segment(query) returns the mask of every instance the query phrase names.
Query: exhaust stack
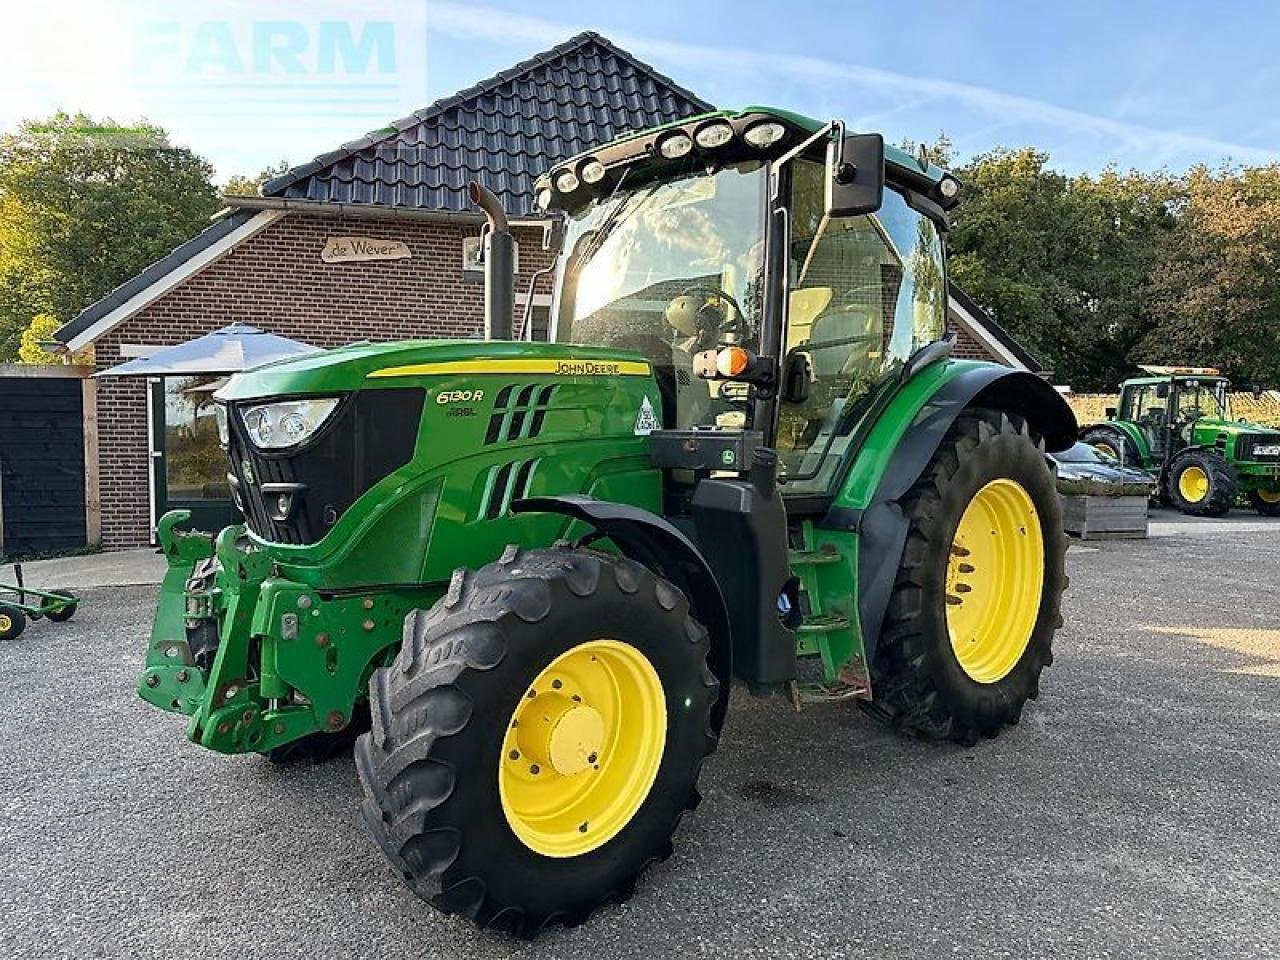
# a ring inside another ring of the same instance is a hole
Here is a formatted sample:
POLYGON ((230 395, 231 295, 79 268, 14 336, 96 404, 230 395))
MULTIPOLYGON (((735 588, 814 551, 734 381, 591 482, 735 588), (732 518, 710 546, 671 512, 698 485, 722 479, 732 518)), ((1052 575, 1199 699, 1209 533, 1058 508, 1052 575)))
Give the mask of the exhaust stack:
POLYGON ((514 307, 514 243, 506 213, 497 197, 488 188, 473 180, 468 186, 469 199, 484 212, 487 221, 482 232, 482 255, 485 276, 484 313, 485 339, 490 340, 510 340, 512 336, 512 318, 514 307))

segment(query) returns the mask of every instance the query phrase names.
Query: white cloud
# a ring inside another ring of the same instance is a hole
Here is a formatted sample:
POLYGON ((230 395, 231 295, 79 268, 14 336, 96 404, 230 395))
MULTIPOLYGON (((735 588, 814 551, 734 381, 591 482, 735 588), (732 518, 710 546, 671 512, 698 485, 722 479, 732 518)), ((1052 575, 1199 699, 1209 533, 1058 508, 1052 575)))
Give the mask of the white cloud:
MULTIPOLYGON (((609 30, 608 38, 657 66, 686 65, 711 78, 730 76, 749 81, 752 89, 775 91, 779 83, 802 84, 817 104, 829 102, 834 83, 855 87, 877 99, 869 110, 877 116, 935 101, 939 117, 950 117, 958 106, 975 112, 982 121, 1000 126, 1024 125, 1054 129, 1108 147, 1100 153, 1146 158, 1147 164, 1157 165, 1179 158, 1213 163, 1226 157, 1238 162, 1265 163, 1280 161, 1280 151, 1231 142, 1190 131, 1164 129, 1058 106, 1048 102, 975 85, 804 56, 675 42, 609 30)), ((474 38, 498 44, 547 47, 588 26, 521 15, 493 8, 432 0, 428 6, 427 28, 451 36, 474 38)))

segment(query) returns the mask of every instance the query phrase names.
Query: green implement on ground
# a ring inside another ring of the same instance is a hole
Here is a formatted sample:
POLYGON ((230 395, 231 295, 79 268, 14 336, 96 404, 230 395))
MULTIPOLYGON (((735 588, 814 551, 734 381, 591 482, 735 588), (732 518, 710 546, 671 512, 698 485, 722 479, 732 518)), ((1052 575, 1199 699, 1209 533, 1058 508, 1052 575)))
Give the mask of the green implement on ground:
POLYGON ((1280 430, 1232 418, 1229 400, 1229 382, 1213 367, 1141 366, 1149 376, 1127 380, 1121 386, 1120 408, 1107 409, 1107 422, 1083 427, 1080 438, 1128 465, 1144 469, 1158 480, 1157 495, 1165 502, 1192 516, 1222 516, 1242 497, 1263 516, 1280 516, 1280 430))
POLYGON ((21 564, 14 563, 13 567, 15 583, 11 584, 0 583, 0 641, 15 639, 24 631, 28 622, 46 617, 53 622, 64 622, 72 617, 78 605, 78 600, 70 590, 63 588, 56 588, 52 591, 35 590, 25 585, 21 564))
POLYGON ((636 133, 559 164, 535 185, 557 260, 550 343, 512 340, 511 235, 491 193, 473 184, 472 197, 485 212, 486 340, 360 344, 268 365, 234 377, 216 396, 232 488, 247 521, 213 536, 181 531, 182 515, 166 515, 157 532, 170 564, 138 692, 152 704, 187 716, 189 738, 217 752, 314 756, 354 742, 366 824, 399 875, 436 908, 527 937, 551 922, 579 923, 600 903, 627 897, 646 864, 668 856, 678 820, 697 804, 700 766, 716 746, 734 679, 759 696, 779 694, 797 707, 850 700, 885 722, 920 736, 970 745, 1015 722, 1038 688, 1060 618, 1065 538, 1047 453, 1072 445, 1077 427, 1068 406, 1046 382, 1024 371, 954 359, 946 329, 945 227, 961 185, 945 171, 841 126, 755 106, 636 133))

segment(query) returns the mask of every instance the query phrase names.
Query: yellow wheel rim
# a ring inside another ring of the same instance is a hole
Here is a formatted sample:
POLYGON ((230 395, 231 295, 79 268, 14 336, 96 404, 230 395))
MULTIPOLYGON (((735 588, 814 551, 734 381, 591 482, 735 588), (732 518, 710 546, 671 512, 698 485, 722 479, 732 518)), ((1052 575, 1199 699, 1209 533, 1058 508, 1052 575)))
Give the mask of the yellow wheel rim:
POLYGON ((1115 459, 1120 460, 1120 455, 1109 443, 1103 442, 1096 442, 1092 445, 1103 453, 1115 459))
POLYGON ((556 658, 535 679, 512 714, 504 740, 498 774, 500 797, 508 824, 519 839, 537 853, 551 857, 575 857, 606 844, 628 824, 644 802, 656 778, 664 752, 667 718, 663 685, 648 657, 622 641, 599 639, 576 646, 556 658))
POLYGON ((1189 465, 1180 474, 1178 480, 1179 491, 1184 500, 1190 503, 1197 503, 1203 500, 1208 494, 1210 483, 1208 475, 1201 467, 1194 465, 1189 465))
POLYGON ((6 614, 0 614, 0 632, 5 632, 11 629, 13 624, 12 618, 6 614))
POLYGON ((1257 492, 1260 499, 1264 502, 1270 504, 1280 503, 1280 490, 1271 491, 1260 489, 1257 492))
POLYGON ((946 621, 952 649, 964 673, 977 683, 994 683, 1005 677, 1019 662, 1031 638, 1039 613, 1044 580, 1045 548, 1039 515, 1029 494, 1017 481, 1001 478, 988 483, 977 492, 961 516, 949 555, 946 577, 946 621))

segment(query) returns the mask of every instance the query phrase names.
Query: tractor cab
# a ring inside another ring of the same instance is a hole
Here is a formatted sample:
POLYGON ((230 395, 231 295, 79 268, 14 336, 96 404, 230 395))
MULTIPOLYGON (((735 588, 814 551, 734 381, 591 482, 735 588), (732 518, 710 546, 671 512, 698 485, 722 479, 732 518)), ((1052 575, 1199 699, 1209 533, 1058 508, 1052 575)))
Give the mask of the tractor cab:
POLYGON ((1162 457, 1166 452, 1173 453, 1193 443, 1192 425, 1201 420, 1230 421, 1228 382, 1215 367, 1161 367, 1146 364, 1140 368, 1152 376, 1128 380, 1122 387, 1118 419, 1136 424, 1154 457, 1162 457))
POLYGON ((874 397, 890 387, 914 353, 944 339, 947 303, 943 243, 947 212, 958 200, 959 183, 939 169, 885 145, 879 135, 844 136, 843 128, 756 107, 736 114, 716 114, 614 143, 555 168, 539 183, 539 204, 565 216, 566 233, 553 312, 553 340, 634 349, 652 361, 661 391, 659 429, 694 432, 704 440, 710 431, 746 431, 777 451, 782 490, 789 502, 827 503, 874 397))

